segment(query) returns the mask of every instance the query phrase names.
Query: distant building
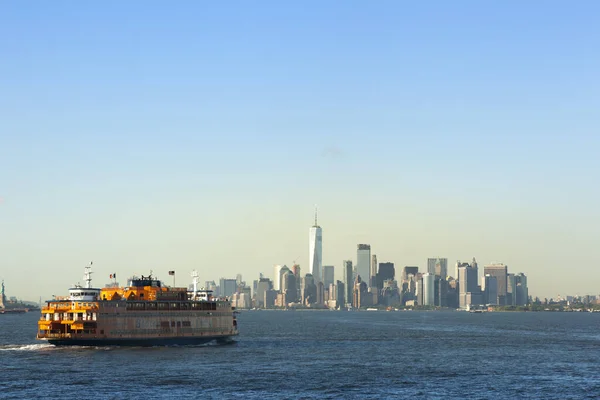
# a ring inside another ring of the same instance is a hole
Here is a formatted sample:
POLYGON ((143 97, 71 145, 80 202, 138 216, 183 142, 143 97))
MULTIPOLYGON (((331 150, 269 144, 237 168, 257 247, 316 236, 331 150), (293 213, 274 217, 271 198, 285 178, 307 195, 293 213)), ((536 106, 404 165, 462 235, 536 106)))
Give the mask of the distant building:
POLYGON ((497 280, 498 290, 498 298, 495 304, 501 305, 505 305, 506 298, 507 292, 507 266, 501 263, 497 263, 484 266, 484 275, 488 275, 495 276, 497 280))
POLYGON ((487 274, 482 278, 482 282, 483 302, 484 304, 497 305, 498 297, 498 284, 497 279, 494 275, 487 274))
POLYGON ((324 284, 328 289, 329 285, 330 285, 334 283, 334 266, 323 266, 323 281, 324 284))
POLYGON ((361 281, 368 285, 370 276, 371 252, 371 246, 368 244, 357 244, 357 274, 361 277, 361 281))
POLYGON ((353 299, 352 306, 357 309, 371 305, 370 298, 369 300, 367 286, 366 282, 363 282, 359 274, 355 280, 353 292, 353 299))
POLYGON ((281 285, 280 287, 281 281, 280 277, 281 273, 281 270, 284 266, 276 264, 278 265, 274 265, 273 282, 273 290, 278 291, 282 290, 281 289, 281 285))
POLYGON ((312 275, 315 281, 315 284, 321 280, 322 272, 322 231, 321 227, 317 224, 317 212, 315 209, 315 220, 314 225, 310 228, 309 233, 309 271, 312 275))
POLYGON ((284 303, 286 304, 293 303, 297 301, 297 295, 298 293, 295 275, 290 271, 288 271, 284 274, 283 279, 282 292, 284 295, 284 303))
POLYGON ((230 298, 237 290, 237 283, 236 279, 231 279, 221 278, 220 281, 220 296, 230 298))
POLYGON ((412 275, 416 277, 419 272, 419 270, 417 266, 405 266, 403 270, 402 277, 402 281, 406 281, 408 280, 408 276, 412 274, 412 275))
POLYGON ((511 273, 507 273, 507 293, 505 303, 506 305, 515 306, 517 305, 516 299, 517 295, 516 290, 517 290, 516 285, 516 281, 515 274, 511 273))
POLYGON ((275 305, 277 298, 278 292, 274 290, 266 290, 264 294, 264 308, 271 308, 275 307, 275 305))
POLYGON ((435 279, 435 305, 439 307, 448 307, 448 281, 444 278, 436 276, 435 279))
POLYGON ((271 280, 267 278, 261 277, 258 282, 257 287, 255 294, 255 306, 259 308, 266 308, 265 303, 265 292, 272 289, 272 284, 271 280))
POLYGON ((528 304, 529 294, 528 295, 527 277, 522 273, 518 273, 520 274, 515 275, 516 287, 517 287, 516 292, 516 306, 523 306, 528 304))
POLYGON ((313 304, 317 302, 317 287, 315 283, 314 278, 311 274, 306 274, 304 278, 302 279, 301 288, 302 304, 307 306, 313 304))
POLYGON ((383 263, 379 263, 379 270, 377 274, 377 286, 380 291, 383 287, 383 283, 388 280, 394 280, 395 276, 395 270, 394 263, 390 262, 383 263))
POLYGON ((428 258, 427 265, 427 272, 436 276, 446 279, 448 275, 447 270, 447 258, 428 258))
POLYGON ((343 279, 346 291, 346 300, 349 304, 352 301, 354 280, 353 277, 353 266, 351 260, 343 260, 343 279))
POLYGON ((423 305, 427 306, 431 306, 435 305, 435 274, 427 273, 422 276, 423 282, 423 305))
POLYGON ((338 280, 337 280, 335 285, 336 291, 335 290, 336 295, 335 297, 338 309, 339 308, 344 307, 345 303, 345 285, 342 281, 338 280))
POLYGON ((473 262, 471 264, 465 263, 460 264, 458 271, 458 275, 459 279, 458 283, 459 293, 459 308, 467 308, 468 305, 477 304, 481 304, 482 300, 480 293, 480 288, 478 284, 478 270, 475 258, 473 258, 473 262), (472 301, 478 301, 478 303, 472 303, 472 301))
POLYGON ((379 286, 377 282, 377 276, 378 268, 377 257, 376 255, 372 255, 371 260, 370 281, 370 287, 379 287, 379 286))

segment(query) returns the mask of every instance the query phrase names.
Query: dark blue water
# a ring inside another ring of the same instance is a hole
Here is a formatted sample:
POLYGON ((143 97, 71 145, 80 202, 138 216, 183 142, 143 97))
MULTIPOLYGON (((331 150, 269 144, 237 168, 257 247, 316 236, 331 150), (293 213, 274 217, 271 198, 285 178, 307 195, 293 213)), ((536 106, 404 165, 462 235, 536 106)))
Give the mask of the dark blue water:
POLYGON ((239 314, 240 335, 236 344, 223 346, 152 348, 59 348, 34 341, 38 314, 0 315, 0 398, 95 398, 106 399, 171 398, 371 398, 460 398, 495 399, 504 398, 575 399, 600 397, 600 313, 498 313, 472 314, 456 312, 312 312, 249 311, 239 314))

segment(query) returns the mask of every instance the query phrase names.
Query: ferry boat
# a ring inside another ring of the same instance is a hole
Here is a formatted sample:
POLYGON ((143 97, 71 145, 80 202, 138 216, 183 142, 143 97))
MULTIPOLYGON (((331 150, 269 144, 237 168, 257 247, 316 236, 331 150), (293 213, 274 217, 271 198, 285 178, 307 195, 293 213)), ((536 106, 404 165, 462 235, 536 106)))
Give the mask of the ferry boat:
POLYGON ((219 343, 228 343, 239 333, 234 309, 227 298, 214 298, 211 290, 198 290, 198 275, 196 271, 192 272, 193 282, 193 290, 166 286, 151 275, 131 278, 126 287, 119 287, 115 284, 102 288, 93 288, 91 282, 91 265, 85 268, 85 286, 76 285, 69 289, 69 296, 49 300, 41 310, 41 317, 38 323, 37 339, 45 340, 54 345, 107 346, 138 346, 193 345, 215 341, 219 343))

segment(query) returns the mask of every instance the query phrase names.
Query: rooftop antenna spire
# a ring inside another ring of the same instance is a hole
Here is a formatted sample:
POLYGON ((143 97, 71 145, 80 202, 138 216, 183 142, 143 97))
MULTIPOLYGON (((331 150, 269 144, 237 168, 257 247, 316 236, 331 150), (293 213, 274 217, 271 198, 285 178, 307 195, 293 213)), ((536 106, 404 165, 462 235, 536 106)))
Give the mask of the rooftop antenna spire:
POLYGON ((313 225, 318 226, 317 220, 318 212, 317 206, 315 203, 315 224, 313 225))

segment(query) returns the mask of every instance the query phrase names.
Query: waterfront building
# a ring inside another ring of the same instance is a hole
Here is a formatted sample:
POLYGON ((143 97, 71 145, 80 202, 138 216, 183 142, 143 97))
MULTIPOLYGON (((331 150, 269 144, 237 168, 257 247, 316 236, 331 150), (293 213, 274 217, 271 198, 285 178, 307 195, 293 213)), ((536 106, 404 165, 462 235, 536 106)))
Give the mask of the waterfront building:
POLYGON ((274 290, 271 289, 264 292, 264 308, 273 308, 275 305, 277 298, 278 292, 274 290))
POLYGON ((301 288, 302 300, 302 304, 307 305, 314 304, 317 300, 317 287, 315 284, 314 277, 310 274, 306 274, 302 281, 301 288))
POLYGON ((330 285, 334 283, 334 266, 323 266, 323 281, 324 284, 328 289, 329 285, 330 285))
POLYGON ((394 280, 395 276, 395 272, 394 263, 390 262, 383 263, 379 263, 379 269, 377 273, 377 286, 380 291, 383 287, 383 283, 388 280, 394 280))
POLYGON ((484 275, 491 275, 497 278, 498 291, 497 289, 498 298, 495 304, 501 305, 505 305, 505 301, 507 293, 507 266, 502 263, 496 263, 484 266, 484 275))
POLYGON ((315 209, 315 220, 314 225, 310 228, 309 233, 309 271, 312 275, 315 280, 315 283, 321 281, 322 271, 322 230, 317 221, 317 212, 315 209))
POLYGON ((480 295, 480 288, 478 284, 478 270, 475 258, 473 258, 473 262, 469 265, 468 263, 461 263, 458 269, 458 275, 459 279, 458 283, 459 295, 459 308, 466 308, 467 305, 480 304, 481 298, 476 295, 480 295), (479 303, 472 303, 472 300, 479 301, 479 303), (475 296, 469 295, 469 293, 475 294, 475 296))
POLYGON ((265 292, 273 289, 272 281, 269 279, 261 276, 257 284, 257 288, 255 294, 255 306, 258 308, 265 308, 265 304, 264 302, 265 296, 265 292))
POLYGON ((487 274, 482 278, 482 282, 483 302, 484 304, 497 305, 498 295, 498 282, 496 276, 491 275, 487 274))
POLYGON ((515 274, 511 273, 507 273, 507 293, 506 297, 505 304, 511 306, 516 306, 516 299, 517 295, 516 290, 516 283, 515 274))
POLYGON ((350 303, 353 297, 353 287, 354 283, 353 272, 353 265, 351 260, 343 260, 343 279, 346 291, 346 301, 350 303))
POLYGON ((434 301, 436 306, 441 307, 448 307, 448 281, 444 278, 436 276, 435 279, 435 297, 434 301))
POLYGON ((361 277, 361 281, 366 284, 370 283, 369 282, 370 276, 371 252, 371 246, 368 244, 357 244, 357 274, 361 277))
POLYGON ((430 273, 423 274, 423 305, 430 306, 435 305, 435 275, 430 273))
POLYGON ((516 287, 517 287, 516 294, 516 305, 521 306, 527 305, 529 297, 528 293, 527 280, 527 276, 522 273, 518 273, 520 274, 515 275, 516 287))
POLYGON ((317 293, 316 300, 316 304, 320 306, 324 305, 325 303, 325 290, 323 282, 317 282, 316 285, 317 293))
POLYGON ((390 307, 391 306, 395 306, 401 303, 401 297, 399 288, 397 282, 389 279, 382 282, 381 296, 380 297, 379 303, 386 306, 390 307))
POLYGON ((336 291, 335 289, 336 294, 335 299, 336 299, 337 307, 340 308, 344 307, 346 299, 345 292, 346 292, 345 288, 345 284, 341 281, 337 280, 335 285, 336 287, 336 291))
POLYGON ((417 304, 421 306, 424 305, 424 293, 423 280, 421 275, 416 281, 416 296, 417 304))
POLYGON ((282 283, 282 292, 284 295, 285 304, 293 303, 297 301, 297 293, 298 293, 295 275, 291 271, 287 270, 283 276, 282 283))
POLYGON ((368 295, 368 290, 366 282, 363 282, 359 274, 355 280, 353 288, 353 299, 352 306, 357 309, 371 305, 367 295, 368 295))

